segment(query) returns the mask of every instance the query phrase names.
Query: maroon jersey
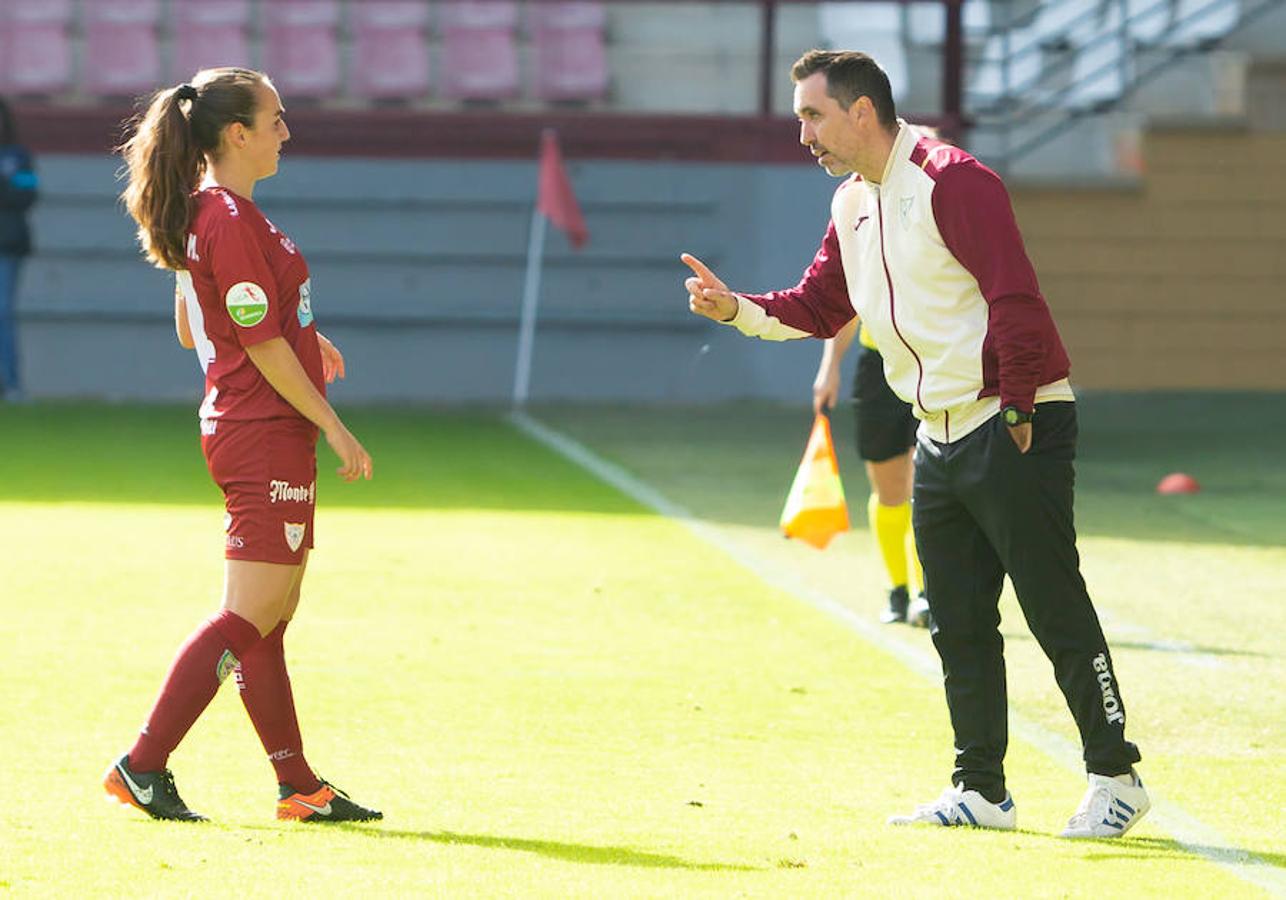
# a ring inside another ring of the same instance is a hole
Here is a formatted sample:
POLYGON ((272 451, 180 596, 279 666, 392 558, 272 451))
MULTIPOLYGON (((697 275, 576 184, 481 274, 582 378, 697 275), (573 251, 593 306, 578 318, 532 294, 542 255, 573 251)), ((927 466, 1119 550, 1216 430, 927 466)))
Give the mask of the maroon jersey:
POLYGON ((203 434, 214 434, 218 420, 243 421, 304 417, 273 389, 245 352, 245 348, 280 336, 287 340, 319 393, 325 394, 322 360, 310 302, 310 282, 307 264, 295 245, 262 214, 254 203, 220 186, 197 191, 194 217, 185 243, 189 270, 177 273, 196 350, 205 375, 205 398, 200 410, 203 434))

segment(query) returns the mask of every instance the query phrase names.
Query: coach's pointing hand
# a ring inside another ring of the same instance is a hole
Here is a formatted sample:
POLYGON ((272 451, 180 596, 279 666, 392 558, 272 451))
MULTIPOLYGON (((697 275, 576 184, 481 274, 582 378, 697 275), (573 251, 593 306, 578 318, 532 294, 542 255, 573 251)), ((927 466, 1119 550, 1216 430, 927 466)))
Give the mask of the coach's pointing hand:
POLYGON ((694 313, 721 322, 727 322, 736 316, 739 308, 739 301, 722 280, 717 277, 703 262, 690 254, 682 253, 680 259, 695 272, 695 277, 690 277, 685 280, 685 287, 689 294, 689 308, 694 313))

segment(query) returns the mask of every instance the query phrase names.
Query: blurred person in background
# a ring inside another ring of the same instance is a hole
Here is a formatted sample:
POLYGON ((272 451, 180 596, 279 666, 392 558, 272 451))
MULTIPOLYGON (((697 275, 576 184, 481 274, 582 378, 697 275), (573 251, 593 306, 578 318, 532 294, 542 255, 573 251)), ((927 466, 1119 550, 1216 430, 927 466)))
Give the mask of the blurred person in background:
POLYGON ((831 176, 847 176, 835 193, 823 244, 796 287, 762 295, 734 294, 699 258, 682 254, 694 274, 685 281, 691 311, 761 339, 831 338, 858 316, 882 351, 887 382, 919 417, 911 514, 932 616, 932 638, 942 663, 956 756, 951 788, 891 824, 1016 828, 1016 806, 1006 787, 1003 762, 1007 747, 1007 690, 998 602, 1008 574, 1031 632, 1053 664, 1055 676, 1080 732, 1089 785, 1061 835, 1072 838, 1119 837, 1147 813, 1151 802, 1134 769, 1139 749, 1125 738, 1126 713, 1107 644, 1080 571, 1073 517, 1076 408, 1069 380, 1070 363, 1023 245, 1006 190, 999 177, 961 149, 925 137, 897 118, 887 74, 864 53, 813 50, 791 68, 800 141, 831 176))
POLYGON ((17 286, 23 261, 31 252, 32 246, 27 214, 38 198, 38 181, 31 152, 21 144, 10 106, 0 97, 0 389, 5 399, 11 402, 21 401, 24 397, 20 374, 17 334, 17 286))
MULTIPOLYGON (((832 409, 838 401, 841 364, 856 335, 858 345, 857 362, 851 392, 859 457, 863 460, 871 492, 867 507, 869 531, 875 538, 890 586, 887 606, 880 620, 885 623, 907 622, 917 627, 931 628, 929 605, 923 589, 923 573, 915 545, 910 503, 913 483, 913 459, 918 423, 910 404, 898 397, 889 386, 884 373, 883 359, 868 329, 855 318, 831 338, 826 338, 813 388, 814 412, 832 409)), ((923 136, 938 139, 937 128, 918 124, 911 126, 923 136)))
MULTIPOLYGON (((906 622, 916 627, 931 628, 931 617, 911 522, 911 497, 913 481, 913 454, 918 424, 910 404, 898 397, 889 386, 884 373, 883 359, 868 329, 855 317, 833 337, 825 340, 813 389, 814 412, 833 409, 838 401, 842 361, 857 336, 857 362, 851 392, 859 457, 863 460, 871 492, 868 502, 868 527, 877 544, 890 586, 887 606, 880 620, 886 624, 906 622)), ((923 136, 936 139, 940 138, 935 127, 918 124, 911 126, 923 136)))
POLYGON ((206 394, 199 413, 202 448, 211 474, 224 493, 226 578, 222 609, 200 626, 177 652, 158 699, 132 748, 108 768, 103 784, 110 795, 161 820, 202 820, 181 800, 166 762, 230 673, 278 778, 277 818, 316 822, 361 821, 383 818, 317 777, 305 759, 283 648, 284 633, 296 610, 313 537, 316 484, 316 443, 319 431, 340 459, 339 475, 346 481, 372 477, 372 459, 326 401, 325 383, 344 374, 343 356, 317 330, 313 317, 308 266, 295 244, 262 214, 252 199, 256 182, 277 173, 281 147, 290 138, 279 96, 267 76, 247 69, 223 68, 200 71, 191 83, 158 91, 121 148, 130 177, 122 198, 136 223, 143 252, 156 267, 176 272, 175 320, 179 343, 196 351, 205 375, 206 394))
POLYGON ((841 362, 856 335, 859 348, 852 392, 858 453, 863 462, 871 490, 868 502, 868 527, 877 544, 890 586, 887 607, 880 619, 885 623, 907 622, 918 627, 930 627, 929 605, 923 590, 923 575, 915 547, 910 505, 917 423, 910 405, 896 396, 888 385, 883 372, 883 360, 867 329, 855 318, 825 343, 813 389, 814 412, 833 408, 838 400, 841 362))

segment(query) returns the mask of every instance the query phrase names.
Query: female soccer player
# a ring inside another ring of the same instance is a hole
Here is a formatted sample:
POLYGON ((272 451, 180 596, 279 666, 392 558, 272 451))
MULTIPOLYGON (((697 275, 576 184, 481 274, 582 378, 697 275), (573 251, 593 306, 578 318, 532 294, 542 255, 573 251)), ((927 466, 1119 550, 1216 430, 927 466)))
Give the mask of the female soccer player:
POLYGON ((344 374, 343 356, 315 329, 308 266, 295 244, 263 215, 252 200, 255 183, 277 172, 281 147, 290 137, 278 94, 265 74, 234 67, 200 71, 191 83, 159 91, 121 148, 130 177, 122 198, 137 224, 141 246, 152 264, 177 273, 175 320, 180 344, 195 349, 205 374, 206 394, 200 410, 202 448, 211 474, 226 496, 226 579, 222 609, 198 628, 177 653, 156 703, 133 747, 107 770, 104 783, 109 795, 158 819, 201 820, 179 797, 166 760, 230 674, 235 674, 243 701, 280 782, 277 818, 314 822, 359 821, 383 818, 317 777, 306 762, 283 652, 283 634, 296 609, 313 535, 318 431, 340 459, 339 475, 346 481, 372 477, 372 459, 325 399, 325 383, 344 374))

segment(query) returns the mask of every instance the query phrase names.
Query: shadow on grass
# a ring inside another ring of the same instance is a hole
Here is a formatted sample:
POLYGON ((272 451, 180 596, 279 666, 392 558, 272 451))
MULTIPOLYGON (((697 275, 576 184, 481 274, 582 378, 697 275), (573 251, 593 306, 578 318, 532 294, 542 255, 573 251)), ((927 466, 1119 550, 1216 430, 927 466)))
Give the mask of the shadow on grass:
POLYGON ((1140 837, 1119 838, 1090 840, 1083 843, 1110 848, 1115 852, 1092 852, 1086 855, 1086 859, 1117 859, 1125 857, 1156 859, 1161 858, 1211 860, 1223 863, 1235 863, 1272 869, 1286 869, 1286 853, 1274 852, 1254 852, 1239 848, 1181 842, 1173 839, 1140 837))
POLYGON ((415 831, 393 830, 361 825, 335 824, 332 828, 383 839, 416 840, 448 845, 461 845, 490 849, 526 852, 558 860, 593 865, 611 865, 666 869, 680 869, 698 871, 765 871, 756 867, 736 864, 700 863, 665 854, 652 853, 624 847, 590 845, 504 836, 456 833, 449 831, 415 831))
MULTIPOLYGON (((334 473, 337 461, 323 438, 318 445, 318 503, 328 508, 549 511, 640 515, 638 504, 598 482, 574 464, 518 434, 500 412, 370 408, 353 410, 344 417, 375 460, 373 480, 344 485, 334 473)), ((37 403, 21 406, 0 406, 0 502, 62 502, 218 506, 222 500, 205 467, 194 409, 168 405, 65 403, 37 403)))
MULTIPOLYGON (((1128 649, 1185 656, 1240 657, 1263 659, 1276 659, 1281 655, 1257 651, 1200 645, 1179 641, 1148 641, 1113 638, 1108 627, 1108 644, 1113 649, 1128 649)), ((1030 633, 1022 631, 1005 631, 1001 633, 1006 642, 1031 642, 1035 640, 1030 633)))
MULTIPOLYGON (((1183 543, 1278 547, 1286 544, 1286 470, 1280 464, 1280 447, 1286 439, 1286 394, 1180 394, 1086 395, 1080 403, 1077 526, 1082 535, 1183 543), (1205 490, 1190 496, 1158 496, 1154 489, 1159 477, 1179 469, 1198 477, 1205 490)), ((478 410, 370 407, 345 410, 345 419, 375 457, 375 479, 369 483, 342 485, 333 474, 336 459, 327 447, 319 447, 319 503, 328 508, 550 511, 634 516, 645 510, 576 466, 516 432, 499 408, 478 410)), ((685 408, 612 405, 543 407, 533 411, 537 419, 573 437, 699 517, 717 523, 769 528, 776 522, 812 421, 806 402, 797 407, 762 403, 739 403, 685 408)), ((221 499, 204 468, 193 407, 39 402, 24 407, 0 405, 0 501, 215 504, 221 499)), ((853 510, 865 505, 865 483, 853 444, 852 410, 836 409, 832 424, 853 510)))
POLYGON ((1228 847, 1179 841, 1171 838, 1131 837, 1078 839, 1072 840, 1045 832, 1019 828, 1014 832, 1035 840, 1064 848, 1086 847, 1085 860, 1115 860, 1125 858, 1138 859, 1229 863, 1240 864, 1270 869, 1286 869, 1286 853, 1254 851, 1236 847, 1228 847))

